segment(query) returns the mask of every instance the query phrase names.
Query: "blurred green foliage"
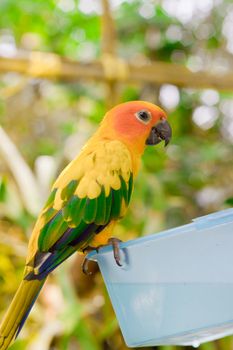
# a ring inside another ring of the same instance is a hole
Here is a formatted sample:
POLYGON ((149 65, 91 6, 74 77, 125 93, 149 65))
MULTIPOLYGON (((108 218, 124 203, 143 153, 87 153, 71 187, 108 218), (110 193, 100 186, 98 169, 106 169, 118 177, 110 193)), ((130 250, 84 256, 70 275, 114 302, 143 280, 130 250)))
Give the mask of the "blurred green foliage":
MULTIPOLYGON (((119 102, 135 99, 143 99, 158 103, 167 110, 174 133, 172 142, 166 150, 161 146, 146 150, 128 214, 118 225, 116 235, 125 240, 189 222, 192 218, 231 206, 233 202, 233 109, 232 94, 209 89, 198 91, 187 87, 180 89, 170 85, 156 86, 152 84, 137 85, 124 83, 119 86, 120 96, 119 102)), ((86 140, 96 128, 106 110, 106 85, 99 82, 55 82, 38 79, 27 79, 18 74, 8 73, 1 76, 0 85, 0 123, 31 169, 41 194, 41 205, 46 198, 52 181, 61 170, 75 155, 86 140), (4 97, 9 88, 12 92, 4 97)), ((194 71, 203 69, 221 72, 231 67, 233 50, 232 37, 232 22, 233 8, 230 0, 206 1, 191 1, 166 0, 156 1, 112 1, 112 10, 118 34, 118 54, 131 61, 143 62, 149 59, 184 64, 194 71)), ((80 270, 81 258, 74 257, 55 272, 48 281, 22 333, 22 337, 12 346, 12 350, 29 349, 82 349, 86 350, 111 349, 126 349, 113 311, 100 275, 97 271, 93 278, 83 277, 80 270)), ((16 52, 23 54, 35 50, 54 52, 73 59, 88 61, 99 57, 101 50, 101 6, 100 2, 69 0, 20 0, 1 0, 0 5, 0 55, 12 57, 16 52)), ((2 316, 16 289, 22 275, 27 244, 35 218, 25 205, 22 195, 24 188, 19 188, 15 173, 11 171, 5 158, 0 156, 0 315, 2 316)), ((232 349, 232 337, 202 345, 203 350, 232 349)))

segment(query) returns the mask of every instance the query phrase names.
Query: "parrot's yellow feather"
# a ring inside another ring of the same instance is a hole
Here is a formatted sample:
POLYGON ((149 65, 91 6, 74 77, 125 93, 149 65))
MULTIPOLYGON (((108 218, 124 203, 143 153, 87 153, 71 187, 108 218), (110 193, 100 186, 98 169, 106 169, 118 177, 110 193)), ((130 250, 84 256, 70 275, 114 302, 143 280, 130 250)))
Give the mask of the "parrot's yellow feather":
POLYGON ((113 141, 105 140, 101 142, 95 142, 95 138, 92 143, 89 142, 87 146, 85 146, 78 157, 72 161, 68 167, 63 171, 54 184, 52 188, 58 188, 55 199, 54 208, 57 210, 61 209, 63 202, 61 195, 62 190, 66 187, 71 180, 75 179, 79 181, 79 183, 76 189, 75 194, 80 198, 87 197, 91 199, 98 197, 101 191, 101 185, 104 185, 106 197, 109 195, 110 187, 118 191, 121 185, 119 175, 121 175, 126 182, 128 182, 132 168, 132 160, 131 155, 125 144, 117 140, 113 141))

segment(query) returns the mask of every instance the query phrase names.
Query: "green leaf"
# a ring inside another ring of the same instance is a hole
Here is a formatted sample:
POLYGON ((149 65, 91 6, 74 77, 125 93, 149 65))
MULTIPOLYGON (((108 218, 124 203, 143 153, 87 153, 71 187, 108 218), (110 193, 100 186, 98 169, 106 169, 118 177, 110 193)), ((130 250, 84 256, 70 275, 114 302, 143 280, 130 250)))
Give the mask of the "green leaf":
POLYGON ((227 200, 226 199, 224 203, 230 206, 233 206, 233 197, 229 197, 227 200))
POLYGON ((0 178, 0 202, 5 202, 5 201, 7 197, 7 179, 5 178, 0 178))

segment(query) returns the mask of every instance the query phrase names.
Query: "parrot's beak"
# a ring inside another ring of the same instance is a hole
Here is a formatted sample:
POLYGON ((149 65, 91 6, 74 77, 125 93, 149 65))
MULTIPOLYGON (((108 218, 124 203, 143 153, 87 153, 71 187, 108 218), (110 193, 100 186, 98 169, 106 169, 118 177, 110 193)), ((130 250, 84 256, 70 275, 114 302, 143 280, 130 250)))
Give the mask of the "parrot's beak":
POLYGON ((164 140, 165 142, 165 146, 167 146, 172 136, 172 130, 170 125, 167 121, 166 119, 163 119, 154 126, 152 128, 148 138, 147 137, 146 144, 149 145, 155 145, 159 143, 164 140))

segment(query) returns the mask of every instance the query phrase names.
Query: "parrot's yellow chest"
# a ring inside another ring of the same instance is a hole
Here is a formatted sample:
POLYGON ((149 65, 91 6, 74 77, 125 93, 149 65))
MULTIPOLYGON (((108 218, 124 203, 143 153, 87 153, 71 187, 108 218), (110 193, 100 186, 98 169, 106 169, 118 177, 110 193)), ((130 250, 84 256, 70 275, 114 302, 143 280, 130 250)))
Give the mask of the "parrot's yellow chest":
POLYGON ((94 248, 104 245, 108 244, 108 240, 112 237, 112 233, 115 225, 116 223, 116 221, 111 221, 100 233, 96 234, 92 240, 91 239, 90 246, 94 248))

